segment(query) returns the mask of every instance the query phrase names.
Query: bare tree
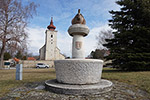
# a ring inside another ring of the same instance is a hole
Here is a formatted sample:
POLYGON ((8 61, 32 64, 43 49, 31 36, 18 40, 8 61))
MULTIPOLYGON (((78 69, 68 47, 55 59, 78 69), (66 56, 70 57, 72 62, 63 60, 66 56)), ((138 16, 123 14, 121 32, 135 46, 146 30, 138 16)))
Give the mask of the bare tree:
POLYGON ((108 29, 110 30, 104 30, 99 32, 98 36, 96 36, 97 42, 98 47, 96 48, 101 49, 108 49, 102 45, 108 43, 104 40, 106 39, 110 39, 114 37, 112 33, 112 30, 108 29))
POLYGON ((24 6, 22 5, 22 1, 20 0, 0 0, 0 56, 1 60, 0 64, 0 68, 2 68, 3 64, 4 50, 5 52, 6 47, 10 49, 11 48, 19 49, 21 48, 25 48, 26 46, 26 40, 28 36, 26 32, 25 31, 26 25, 27 27, 28 19, 33 17, 32 16, 34 13, 35 15, 37 5, 34 4, 34 2, 30 2, 28 5, 24 6))

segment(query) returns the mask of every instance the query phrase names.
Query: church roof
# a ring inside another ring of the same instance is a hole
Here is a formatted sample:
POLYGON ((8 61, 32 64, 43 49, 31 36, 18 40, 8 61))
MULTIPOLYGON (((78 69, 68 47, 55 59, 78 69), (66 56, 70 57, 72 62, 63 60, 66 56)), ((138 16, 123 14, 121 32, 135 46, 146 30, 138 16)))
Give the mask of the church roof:
POLYGON ((57 28, 53 25, 53 17, 51 17, 51 21, 49 26, 47 28, 52 31, 53 31, 57 28))

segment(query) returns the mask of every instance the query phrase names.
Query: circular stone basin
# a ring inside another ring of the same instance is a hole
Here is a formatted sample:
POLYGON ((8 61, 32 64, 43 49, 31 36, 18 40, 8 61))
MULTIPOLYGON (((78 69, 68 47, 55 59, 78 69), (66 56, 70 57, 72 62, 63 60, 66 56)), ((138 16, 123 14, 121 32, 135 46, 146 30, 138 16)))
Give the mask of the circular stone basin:
POLYGON ((59 83, 74 84, 92 84, 100 82, 101 78, 103 63, 103 61, 102 60, 88 59, 68 59, 64 60, 56 60, 54 61, 56 73, 56 78, 59 83))

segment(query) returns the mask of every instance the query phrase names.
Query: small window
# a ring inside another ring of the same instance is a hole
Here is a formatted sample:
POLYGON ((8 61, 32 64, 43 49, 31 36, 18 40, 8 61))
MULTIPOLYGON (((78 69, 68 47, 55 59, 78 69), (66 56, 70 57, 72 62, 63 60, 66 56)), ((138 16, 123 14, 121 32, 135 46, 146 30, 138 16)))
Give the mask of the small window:
POLYGON ((42 63, 38 63, 38 65, 45 65, 42 63))
POLYGON ((53 35, 51 35, 51 38, 53 38, 53 35))
POLYGON ((50 43, 53 44, 53 42, 50 43))
POLYGON ((4 65, 10 65, 10 62, 4 62, 4 65))

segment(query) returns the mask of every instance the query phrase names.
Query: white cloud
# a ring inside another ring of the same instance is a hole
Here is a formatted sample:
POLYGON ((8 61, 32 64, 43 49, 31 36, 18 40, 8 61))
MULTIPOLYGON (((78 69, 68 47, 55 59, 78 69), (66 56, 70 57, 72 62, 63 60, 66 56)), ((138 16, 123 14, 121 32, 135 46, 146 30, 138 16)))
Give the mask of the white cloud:
MULTIPOLYGON (((89 34, 86 38, 85 36, 85 52, 86 56, 90 54, 91 51, 96 49, 97 47, 97 43, 96 36, 99 36, 97 35, 101 32, 99 31, 111 29, 108 25, 109 24, 106 24, 102 26, 98 26, 91 29, 89 34)), ((101 46, 101 48, 102 48, 102 47, 101 46)))
POLYGON ((45 30, 47 29, 39 27, 32 28, 28 27, 27 30, 28 34, 29 32, 28 37, 29 37, 28 40, 28 44, 29 44, 28 48, 29 52, 35 54, 33 55, 38 55, 39 51, 39 47, 40 48, 44 45, 45 41, 44 42, 45 38, 45 30))
POLYGON ((57 38, 58 36, 57 41, 57 45, 60 50, 60 52, 68 56, 72 56, 71 55, 72 50, 71 52, 72 49, 72 37, 70 36, 69 35, 67 32, 63 32, 58 30, 58 33, 57 38))

